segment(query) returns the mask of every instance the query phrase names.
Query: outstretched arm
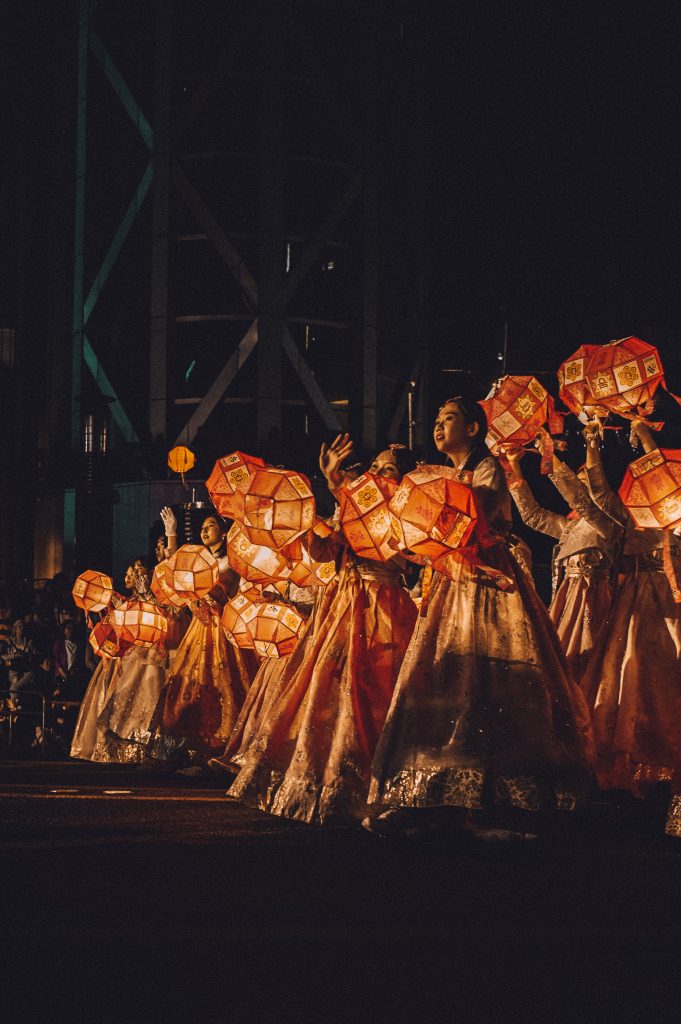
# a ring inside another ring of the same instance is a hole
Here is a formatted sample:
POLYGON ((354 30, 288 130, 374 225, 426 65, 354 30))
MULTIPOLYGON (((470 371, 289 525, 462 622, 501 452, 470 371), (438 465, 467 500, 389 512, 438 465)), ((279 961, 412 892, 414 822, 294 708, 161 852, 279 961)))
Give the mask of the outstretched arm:
POLYGON ((510 465, 513 477, 510 487, 512 497, 525 524, 535 530, 556 538, 560 538, 568 522, 566 517, 540 506, 534 497, 528 484, 523 476, 520 461, 525 453, 523 448, 512 450, 506 454, 510 465))
POLYGON ((177 549, 177 521, 174 512, 169 506, 164 506, 160 512, 160 517, 163 523, 166 540, 165 554, 167 558, 174 554, 177 549))

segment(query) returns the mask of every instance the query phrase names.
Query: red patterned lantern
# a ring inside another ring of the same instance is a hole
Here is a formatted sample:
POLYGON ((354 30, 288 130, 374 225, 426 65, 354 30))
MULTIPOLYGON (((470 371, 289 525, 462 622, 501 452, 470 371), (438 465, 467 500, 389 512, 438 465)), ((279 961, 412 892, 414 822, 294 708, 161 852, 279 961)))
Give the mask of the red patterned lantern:
POLYGON ((75 604, 87 613, 101 611, 108 607, 113 596, 113 581, 111 577, 103 573, 92 570, 87 570, 78 576, 73 586, 72 593, 75 604))
POLYGON ((225 606, 223 610, 221 621, 227 637, 234 645, 243 649, 255 649, 255 644, 251 630, 251 624, 257 613, 258 605, 262 603, 262 599, 257 603, 241 592, 235 595, 225 606))
POLYGON ((121 620, 113 618, 113 611, 109 616, 96 624, 91 632, 89 640, 95 654, 100 657, 116 658, 123 656, 133 643, 133 638, 124 628, 121 620))
POLYGON ((227 550, 229 563, 232 569, 244 579, 255 584, 273 584, 290 578, 290 567, 283 553, 251 542, 242 529, 240 524, 234 523, 227 534, 227 550))
MULTIPOLYGON (((319 562, 312 557, 305 542, 299 538, 282 548, 281 552, 288 560, 290 571, 288 578, 290 582, 301 588, 313 586, 325 586, 333 580, 336 575, 336 565, 334 560, 319 562)), ((327 528, 329 535, 334 532, 327 528)), ((313 532, 317 532, 315 528, 313 532)))
POLYGON ((168 625, 167 619, 160 611, 157 605, 151 602, 140 600, 132 600, 116 611, 116 620, 121 619, 125 632, 131 636, 133 645, 145 648, 163 645, 166 636, 168 625))
POLYGON ((161 606, 168 606, 176 608, 182 608, 186 606, 187 602, 184 597, 177 594, 172 588, 172 570, 169 566, 168 561, 163 561, 155 566, 151 584, 151 590, 161 606))
POLYGON ((206 487, 213 503, 220 514, 232 519, 242 519, 244 510, 244 495, 256 469, 265 467, 264 460, 236 451, 217 460, 206 483, 206 487))
POLYGON ((681 524, 681 450, 656 449, 629 464, 618 493, 637 527, 672 530, 681 524))
POLYGON ((250 624, 255 650, 260 656, 269 658, 286 656, 293 651, 300 631, 305 620, 295 607, 275 600, 274 602, 264 602, 257 607, 257 611, 250 624))
POLYGON ((398 549, 408 557, 417 556, 414 560, 428 559, 432 561, 466 544, 476 524, 477 514, 472 489, 457 479, 454 468, 424 465, 404 476, 389 504, 398 549))
POLYGON ((219 578, 219 570, 218 561, 209 549, 201 545, 186 544, 180 547, 165 563, 161 563, 155 568, 154 577, 158 590, 172 591, 178 600, 185 604, 204 598, 217 583, 219 578), (165 568, 161 569, 162 564, 165 568))
POLYGON ((304 533, 315 524, 315 501, 308 481, 303 475, 284 469, 267 468, 254 470, 245 495, 242 528, 252 543, 270 547, 278 550, 304 533))
POLYGON ((358 556, 377 561, 386 562, 397 553, 390 512, 388 506, 398 487, 398 482, 371 474, 365 473, 352 482, 344 484, 340 494, 340 520, 346 539, 358 556))
POLYGON ((543 386, 533 376, 515 376, 507 375, 499 380, 493 387, 485 400, 480 402, 487 416, 488 425, 487 446, 497 455, 512 447, 521 447, 532 442, 543 427, 548 423, 550 433, 562 431, 562 418, 556 413, 554 401, 543 386))
POLYGON ((664 373, 659 355, 656 348, 636 337, 628 337, 600 346, 593 346, 586 363, 585 373, 591 398, 589 405, 630 418, 651 413, 653 406, 653 396, 659 385, 664 383, 664 373))
POLYGON ((559 396, 564 403, 575 415, 580 416, 585 405, 593 405, 593 398, 589 389, 587 379, 587 369, 591 356, 601 346, 593 345, 582 345, 571 357, 562 363, 558 370, 559 396))

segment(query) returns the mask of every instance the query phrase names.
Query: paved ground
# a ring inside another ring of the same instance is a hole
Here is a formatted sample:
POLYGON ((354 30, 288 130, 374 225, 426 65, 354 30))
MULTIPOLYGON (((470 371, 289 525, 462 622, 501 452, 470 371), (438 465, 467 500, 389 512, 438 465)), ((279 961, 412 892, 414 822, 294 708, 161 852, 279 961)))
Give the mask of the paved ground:
POLYGON ((189 1022, 368 1020, 380 1021, 563 1020, 586 1022, 679 1019, 674 994, 680 972, 681 845, 660 836, 659 813, 606 805, 598 806, 575 827, 535 842, 486 844, 453 835, 382 840, 359 829, 319 829, 262 815, 225 799, 221 782, 78 764, 0 763, 0 865, 3 880, 1 990, 9 1000, 0 1020, 185 1021, 189 1022))

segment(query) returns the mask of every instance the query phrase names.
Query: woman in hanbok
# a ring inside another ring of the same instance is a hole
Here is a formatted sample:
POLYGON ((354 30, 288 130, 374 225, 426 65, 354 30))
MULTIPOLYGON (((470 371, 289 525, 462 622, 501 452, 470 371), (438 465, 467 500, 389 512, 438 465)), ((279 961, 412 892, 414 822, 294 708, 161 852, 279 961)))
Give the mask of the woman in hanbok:
MULTIPOLYGON (((622 553, 617 564, 617 584, 612 606, 581 684, 591 709, 597 753, 597 778, 602 789, 623 789, 644 797, 655 783, 671 781, 675 767, 681 763, 681 605, 676 603, 667 572, 681 578, 681 543, 675 534, 665 536, 664 530, 637 528, 617 494, 610 487, 602 467, 598 430, 595 425, 587 426, 587 471, 590 494, 596 505, 624 529, 622 553), (665 542, 669 549, 665 559, 665 542)), ((640 421, 633 421, 632 431, 648 453, 658 447, 649 428, 640 421)))
POLYGON ((155 759, 176 764, 201 765, 224 751, 251 682, 251 677, 242 653, 227 640, 220 621, 221 610, 238 588, 239 577, 229 566, 226 554, 224 525, 217 515, 209 515, 201 526, 201 542, 218 558, 220 565, 220 580, 208 596, 192 605, 192 620, 177 649, 168 671, 168 679, 157 710, 155 734, 150 748, 155 759))
MULTIPOLYGON (((549 608, 549 615, 554 625, 573 677, 578 683, 584 674, 598 633, 608 614, 612 600, 611 576, 615 554, 622 531, 621 527, 595 505, 588 492, 585 468, 575 473, 554 454, 549 478, 572 510, 566 515, 540 507, 522 473, 521 462, 525 450, 519 449, 507 454, 513 477, 510 487, 511 495, 524 523, 531 528, 558 540, 553 555, 553 595, 549 608)), ((543 455, 544 435, 539 442, 543 455)))
MULTIPOLYGON (((330 601, 315 618, 315 631, 299 663, 285 673, 284 688, 263 721, 257 736, 251 744, 228 794, 275 815, 316 823, 356 821, 365 815, 371 761, 416 617, 416 608, 404 585, 400 560, 381 563, 354 556, 339 530, 325 540, 308 534, 311 556, 323 562, 340 555, 341 563, 338 583, 330 601)), ((345 435, 321 450, 320 465, 333 491, 343 483, 339 464, 349 455, 353 445, 345 435)), ((414 463, 406 450, 386 450, 376 455, 369 471, 374 474, 398 481, 414 463)))
POLYGON ((493 546, 483 548, 484 562, 514 584, 502 590, 491 573, 462 563, 453 569, 454 579, 434 571, 425 616, 421 615, 401 668, 389 713, 374 758, 369 799, 375 806, 366 826, 382 832, 442 817, 462 825, 475 826, 471 811, 510 809, 514 818, 527 818, 525 812, 575 808, 588 785, 592 741, 588 711, 579 689, 571 678, 553 626, 537 593, 509 551, 510 499, 504 471, 483 444, 488 424, 479 404, 460 396, 444 402, 433 427, 436 448, 446 454, 461 481, 470 485, 492 533, 493 546), (418 813, 413 808, 458 808, 457 812, 418 813))

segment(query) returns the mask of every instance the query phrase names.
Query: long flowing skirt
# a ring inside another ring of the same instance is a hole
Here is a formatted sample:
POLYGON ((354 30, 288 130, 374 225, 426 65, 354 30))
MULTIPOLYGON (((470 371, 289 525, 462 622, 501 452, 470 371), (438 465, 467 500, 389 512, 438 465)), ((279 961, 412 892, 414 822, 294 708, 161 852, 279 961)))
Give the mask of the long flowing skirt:
POLYGON ((117 659, 102 658, 94 671, 81 704, 70 750, 71 757, 92 761, 94 752, 101 737, 98 724, 100 716, 110 696, 121 668, 121 662, 117 659))
POLYGON ((579 683, 585 672, 600 630, 607 618, 612 602, 612 589, 608 580, 587 580, 583 575, 564 577, 549 608, 549 615, 554 625, 573 678, 579 683))
POLYGON ((161 693, 165 684, 167 656, 164 650, 134 647, 126 653, 122 662, 120 674, 116 677, 107 701, 98 719, 98 737, 92 759, 98 761, 129 763, 142 763, 148 759, 148 747, 152 733, 152 723, 161 693))
POLYGON ((207 623, 195 615, 169 667, 167 684, 159 702, 153 738, 149 748, 154 758, 161 760, 186 760, 196 763, 204 762, 224 750, 251 682, 242 653, 228 641, 218 618, 212 615, 207 623))
POLYGON ((420 617, 397 681, 394 696, 374 760, 370 798, 371 802, 412 807, 449 805, 473 808, 504 806, 527 810, 572 809, 588 784, 588 763, 593 754, 588 708, 570 675, 546 610, 526 576, 504 548, 495 548, 486 559, 515 580, 515 589, 503 591, 477 574, 462 569, 456 581, 435 573, 426 616, 420 617))
POLYGON ((383 725, 397 675, 413 629, 416 611, 413 601, 395 579, 369 579, 350 566, 345 569, 329 607, 317 616, 318 627, 298 669, 286 674, 285 685, 250 749, 229 794, 271 813, 304 821, 347 820, 365 814, 371 759, 383 725))
POLYGON ((601 788, 625 788, 636 795, 643 796, 648 784, 671 779, 676 766, 681 764, 681 605, 675 604, 667 578, 663 572, 641 571, 620 576, 611 611, 598 640, 582 684, 592 714, 597 753, 597 776, 601 788))

